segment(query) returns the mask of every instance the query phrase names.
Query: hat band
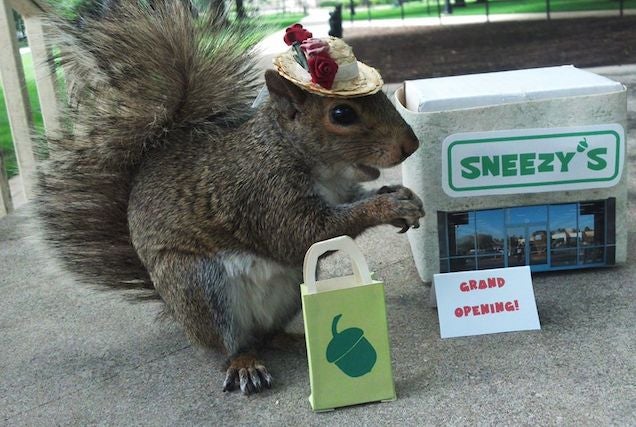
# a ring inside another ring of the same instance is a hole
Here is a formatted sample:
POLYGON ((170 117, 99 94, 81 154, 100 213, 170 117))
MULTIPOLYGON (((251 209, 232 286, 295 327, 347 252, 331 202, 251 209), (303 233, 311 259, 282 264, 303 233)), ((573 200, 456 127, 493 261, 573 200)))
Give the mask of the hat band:
MULTIPOLYGON (((338 69, 334 78, 334 82, 348 81, 355 79, 359 77, 359 71, 357 61, 352 62, 344 64, 338 64, 338 69)), ((294 65, 296 69, 296 75, 300 77, 302 81, 307 82, 311 82, 311 77, 310 73, 301 66, 301 65, 294 61, 294 65)))
POLYGON ((346 81, 355 79, 359 76, 359 72, 358 68, 357 61, 352 62, 344 64, 339 64, 339 66, 335 76, 334 81, 346 81))

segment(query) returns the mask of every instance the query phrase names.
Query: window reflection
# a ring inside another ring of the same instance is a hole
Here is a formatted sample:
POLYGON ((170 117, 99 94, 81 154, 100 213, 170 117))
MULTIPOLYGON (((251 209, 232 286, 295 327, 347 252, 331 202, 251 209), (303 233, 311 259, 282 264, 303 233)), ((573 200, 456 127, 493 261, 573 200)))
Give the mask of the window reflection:
POLYGON ((585 245, 603 245, 605 242, 605 207, 603 201, 597 201, 595 202, 590 202, 580 203, 579 218, 580 240, 580 244, 585 245))
POLYGON ((438 217, 438 229, 440 240, 440 272, 446 272, 530 265, 536 270, 614 263, 613 248, 610 231, 614 212, 609 210, 607 201, 598 201, 551 205, 531 206, 451 213, 440 213, 438 217))
POLYGON ((558 249, 572 247, 576 247, 577 243, 577 204, 565 204, 563 205, 552 205, 549 207, 551 238, 551 249, 558 249))
POLYGON ((529 241, 529 250, 530 258, 529 256, 530 265, 547 264, 547 236, 546 223, 538 226, 529 226, 527 230, 529 241))
POLYGON ((507 254, 508 266, 521 266, 526 264, 526 250, 525 227, 510 227, 507 229, 508 239, 508 249, 507 254))
POLYGON ((568 266, 572 266, 577 264, 577 256, 576 249, 566 249, 562 250, 553 250, 551 254, 551 266, 556 267, 568 266))
POLYGON ((449 251, 451 256, 459 256, 474 255, 475 249, 475 212, 460 212, 456 213, 448 213, 448 240, 449 251))
POLYGON ((547 222, 547 205, 540 205, 538 206, 528 206, 506 209, 507 213, 507 224, 525 224, 537 222, 547 222))
POLYGON ((488 255, 484 256, 479 256, 477 260, 478 262, 478 269, 481 270, 488 269, 501 268, 505 267, 503 254, 492 256, 488 255))
POLYGON ((602 263, 604 262, 605 248, 603 247, 597 247, 589 248, 581 247, 579 253, 579 257, 580 263, 585 264, 591 264, 602 263))
POLYGON ((479 255, 488 254, 503 254, 504 242, 504 213, 501 208, 496 210, 492 210, 476 211, 477 246, 479 255))
POLYGON ((503 258, 505 244, 504 229, 504 209, 496 209, 494 210, 485 210, 476 212, 476 219, 477 261, 477 269, 481 270, 485 269, 502 268, 506 265, 503 258))
POLYGON ((450 271, 460 271, 475 270, 476 268, 475 261, 475 257, 462 257, 458 258, 450 258, 450 271))

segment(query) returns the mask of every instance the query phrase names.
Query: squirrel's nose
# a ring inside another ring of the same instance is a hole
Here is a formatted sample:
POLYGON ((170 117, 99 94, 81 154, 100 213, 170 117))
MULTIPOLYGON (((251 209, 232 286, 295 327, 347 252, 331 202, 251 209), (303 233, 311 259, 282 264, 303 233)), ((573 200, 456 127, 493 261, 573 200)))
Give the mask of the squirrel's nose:
POLYGON ((413 131, 409 128, 406 136, 403 141, 401 145, 402 157, 402 161, 408 157, 416 151, 419 146, 419 143, 417 138, 413 131))

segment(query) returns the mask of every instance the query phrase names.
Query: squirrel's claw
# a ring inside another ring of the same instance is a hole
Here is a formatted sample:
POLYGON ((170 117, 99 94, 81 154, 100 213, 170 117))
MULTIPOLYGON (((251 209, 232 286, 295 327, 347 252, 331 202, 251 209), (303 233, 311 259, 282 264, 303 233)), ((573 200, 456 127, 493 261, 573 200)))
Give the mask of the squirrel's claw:
POLYGON ((391 192, 397 196, 398 202, 400 205, 402 218, 398 218, 391 221, 391 225, 400 229, 399 234, 406 233, 411 227, 416 228, 420 228, 420 218, 424 216, 424 211, 422 208, 422 201, 412 191, 407 188, 398 186, 388 187, 385 186, 378 190, 378 194, 385 194, 391 192))
POLYGON ((397 233, 401 234, 406 233, 409 229, 410 228, 416 229, 420 227, 419 221, 417 218, 410 226, 404 220, 404 225, 400 226, 403 228, 397 233))
POLYGON ((226 373, 226 377, 223 384, 223 392, 231 391, 234 390, 235 386, 236 379, 238 375, 238 373, 237 369, 231 367, 227 369, 226 373))
POLYGON ((260 379, 262 379, 262 384, 263 384, 265 388, 271 388, 272 384, 272 377, 271 375, 266 368, 266 367, 260 364, 257 364, 255 368, 256 373, 258 374, 257 377, 260 377, 259 382, 259 384, 261 384, 260 379))
POLYGON ((396 214, 398 218, 392 220, 390 224, 401 229, 398 233, 405 233, 411 227, 415 229, 420 227, 419 219, 425 215, 422 202, 418 196, 408 188, 398 185, 392 186, 384 186, 377 190, 378 195, 388 195, 392 196, 396 214))
POLYGON ((232 391, 239 387, 243 395, 248 395, 262 391, 265 388, 271 388, 272 382, 272 377, 264 366, 252 356, 241 355, 236 357, 230 361, 230 365, 226 372, 226 377, 223 384, 223 392, 232 391))

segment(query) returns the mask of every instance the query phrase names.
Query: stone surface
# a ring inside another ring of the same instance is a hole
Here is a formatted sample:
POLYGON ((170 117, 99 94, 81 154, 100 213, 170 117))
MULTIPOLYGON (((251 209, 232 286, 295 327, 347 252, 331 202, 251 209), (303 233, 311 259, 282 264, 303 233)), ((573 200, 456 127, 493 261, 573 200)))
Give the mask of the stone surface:
MULTIPOLYGON (((268 351, 262 355, 274 377, 275 387, 255 397, 221 392, 223 356, 192 348, 177 326, 156 321, 157 304, 131 304, 119 294, 83 287, 51 264, 50 254, 41 251, 27 222, 26 206, 0 222, 0 424, 16 426, 112 424, 117 425, 312 425, 445 424, 636 425, 636 340, 634 332, 636 321, 636 217, 630 209, 628 262, 620 268, 537 274, 533 276, 542 330, 441 340, 436 311, 428 305, 429 287, 419 281, 406 237, 387 225, 371 231, 357 239, 372 269, 385 283, 397 402, 362 405, 314 415, 307 400, 310 391, 305 354, 299 349, 268 351)), ((322 265, 322 277, 349 273, 348 261, 336 255, 322 265)), ((636 68, 611 67, 602 72, 621 81, 636 84, 636 68)), ((629 199, 633 207, 636 152, 630 137, 629 199)), ((634 133, 636 101, 630 88, 628 132, 634 133)), ((382 182, 400 182, 399 168, 384 172, 382 182)), ((303 330, 299 316, 289 325, 292 331, 303 330)))

